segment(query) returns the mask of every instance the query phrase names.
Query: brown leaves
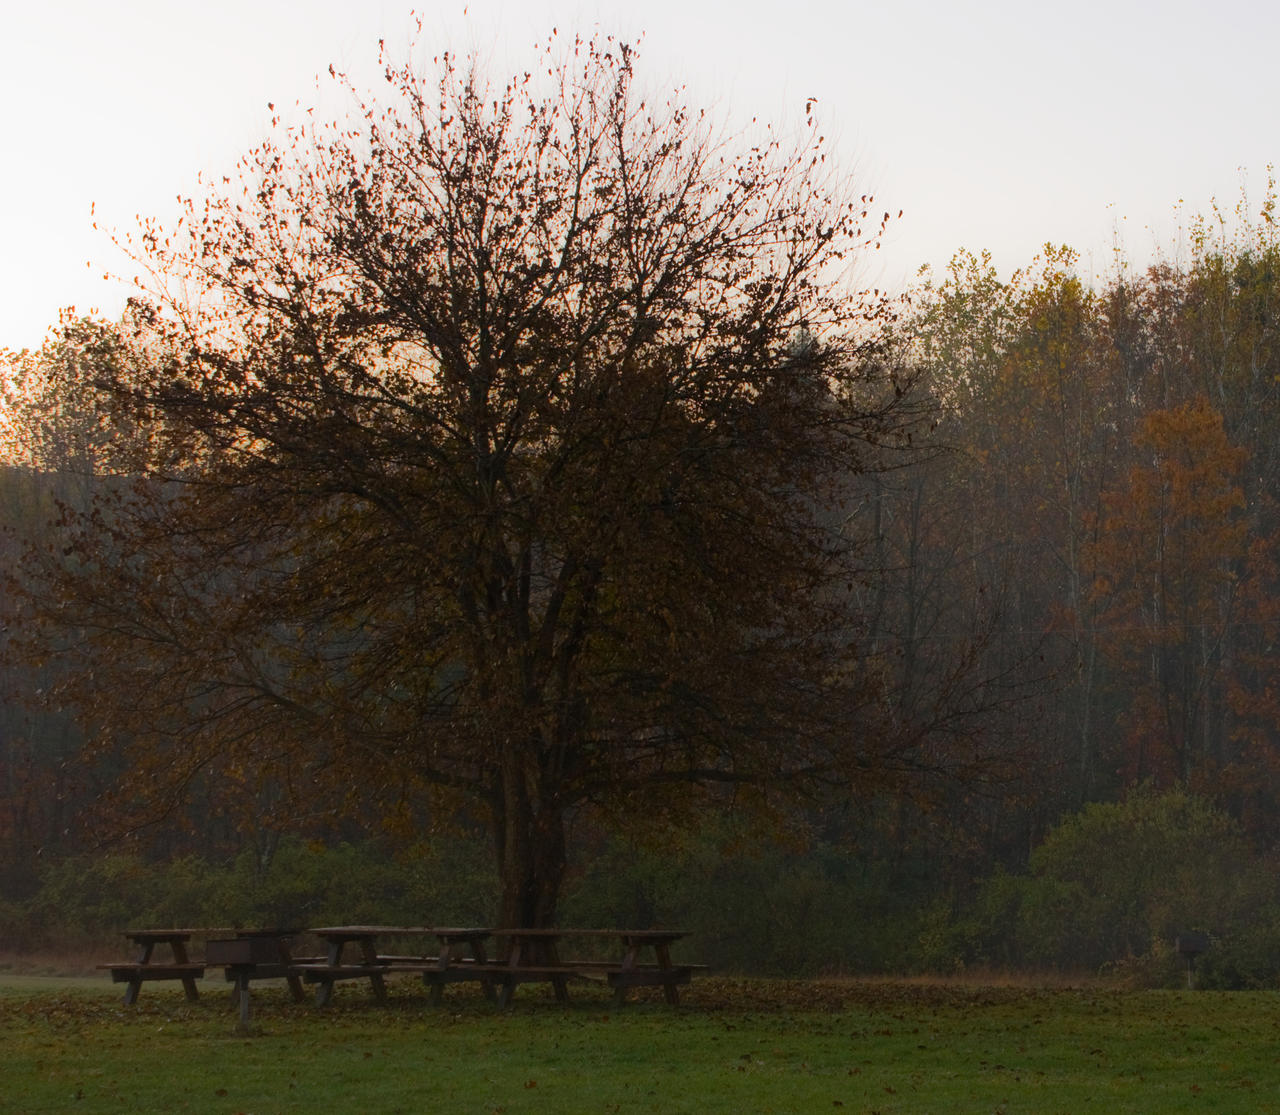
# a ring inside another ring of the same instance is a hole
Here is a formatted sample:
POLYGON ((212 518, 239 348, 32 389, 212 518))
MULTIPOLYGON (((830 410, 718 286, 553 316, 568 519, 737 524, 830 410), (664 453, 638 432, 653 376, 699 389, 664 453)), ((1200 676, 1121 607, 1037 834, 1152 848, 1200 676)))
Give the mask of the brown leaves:
POLYGON ((1219 414, 1202 398, 1182 407, 1148 414, 1136 442, 1151 453, 1151 463, 1134 465, 1123 484, 1105 495, 1090 558, 1098 570, 1092 597, 1107 617, 1103 644, 1131 686, 1128 727, 1138 779, 1153 774, 1189 779, 1202 762, 1194 758, 1192 740, 1205 734, 1203 696, 1224 686, 1216 648, 1233 620, 1236 589, 1248 555, 1248 530, 1241 476, 1247 454, 1229 443, 1219 414))

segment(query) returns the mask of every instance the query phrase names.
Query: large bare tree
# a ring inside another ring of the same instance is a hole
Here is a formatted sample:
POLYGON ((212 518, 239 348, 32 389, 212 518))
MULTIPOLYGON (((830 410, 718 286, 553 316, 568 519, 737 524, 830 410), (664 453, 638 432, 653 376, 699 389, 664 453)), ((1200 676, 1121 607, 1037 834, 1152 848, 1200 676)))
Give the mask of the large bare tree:
POLYGON ((904 444, 920 417, 911 392, 871 341, 883 304, 852 289, 849 270, 886 219, 830 169, 812 120, 795 143, 761 133, 734 138, 676 98, 661 107, 634 92, 632 50, 604 39, 548 45, 537 70, 496 88, 446 54, 433 80, 388 64, 384 93, 332 127, 286 128, 248 156, 235 183, 189 207, 179 228, 146 227, 141 250, 157 281, 131 308, 124 344, 94 371, 129 430, 142 480, 70 528, 64 556, 32 597, 39 615, 77 633, 62 649, 84 662, 68 684, 103 741, 128 744, 126 795, 165 804, 202 779, 331 811, 374 803, 389 814, 468 801, 491 824, 502 882, 503 926, 552 923, 566 860, 566 820, 590 809, 611 822, 685 815, 748 786, 756 796, 811 778, 864 779, 904 760, 870 726, 878 682, 857 658, 856 555, 842 527, 856 479, 904 444))

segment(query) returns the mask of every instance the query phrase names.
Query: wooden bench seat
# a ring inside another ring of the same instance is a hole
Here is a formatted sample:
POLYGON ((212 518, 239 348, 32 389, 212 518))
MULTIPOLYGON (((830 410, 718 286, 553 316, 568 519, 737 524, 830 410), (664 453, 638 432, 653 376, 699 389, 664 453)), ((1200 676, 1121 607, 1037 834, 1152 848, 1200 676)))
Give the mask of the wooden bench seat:
POLYGON ((616 1002, 620 1005, 625 1001, 627 991, 632 988, 645 987, 663 987, 665 1000, 673 1006, 679 1003, 677 987, 688 985, 694 974, 706 971, 706 965, 688 964, 675 964, 668 967, 646 964, 627 967, 616 965, 603 969, 604 980, 614 989, 616 1002))
POLYGON ((616 967, 606 970, 605 976, 609 984, 614 987, 663 986, 670 984, 688 984, 691 980, 694 966, 677 964, 669 968, 660 968, 651 966, 627 968, 616 967))
POLYGON ((571 978, 579 973, 575 965, 511 966, 499 963, 478 963, 474 961, 456 960, 445 968, 425 965, 419 966, 395 965, 392 970, 420 971, 426 976, 452 977, 461 980, 491 979, 498 981, 527 982, 549 980, 553 978, 571 978))
POLYGON ((380 1004, 386 1002, 385 985, 382 978, 393 969, 389 964, 352 964, 304 963, 290 965, 288 970, 291 974, 302 977, 306 982, 317 984, 316 999, 317 1005, 323 1006, 328 1004, 332 997, 334 983, 339 980, 354 979, 368 979, 375 998, 380 1004))
POLYGON ((199 963, 180 963, 160 964, 124 962, 97 965, 98 969, 110 971, 114 982, 124 982, 137 977, 146 980, 204 978, 205 966, 199 963))
POLYGON ((291 970, 292 965, 280 963, 278 964, 228 964, 224 966, 225 978, 229 983, 245 977, 252 979, 276 979, 283 978, 287 979, 294 974, 291 970))
POLYGON ((288 966, 289 971, 300 975, 308 982, 321 982, 346 979, 368 978, 374 975, 384 975, 392 970, 392 966, 384 963, 370 965, 361 963, 332 965, 322 962, 315 963, 295 963, 288 966))
POLYGON ((501 964, 484 965, 497 973, 520 978, 539 979, 554 976, 572 976, 577 974, 578 966, 574 964, 542 965, 524 965, 512 966, 501 964))
POLYGON ((689 976, 705 973, 708 969, 707 965, 675 963, 670 968, 651 963, 639 964, 628 967, 616 961, 586 960, 570 961, 568 966, 577 970, 584 978, 595 979, 611 974, 641 973, 648 976, 660 976, 680 971, 686 972, 689 976))
MULTIPOLYGON (((439 956, 410 957, 378 955, 378 962, 388 964, 394 972, 408 972, 413 973, 439 971, 443 972, 463 970, 473 971, 481 966, 474 957, 449 957, 443 967, 439 956)), ((487 961, 483 966, 487 969, 501 967, 487 961)))
POLYGON ((168 980, 182 980, 187 999, 194 1002, 199 997, 194 981, 204 977, 205 967, 201 963, 179 963, 159 964, 136 962, 119 962, 96 965, 101 970, 110 971, 112 982, 128 984, 124 1002, 129 1006, 136 1002, 141 985, 145 981, 168 980))
POLYGON ((443 989, 446 984, 465 982, 478 982, 482 984, 486 997, 492 1001, 497 998, 493 986, 498 972, 506 970, 501 965, 480 964, 472 958, 452 958, 446 967, 440 967, 439 957, 426 957, 418 959, 397 960, 390 965, 390 973, 420 974, 423 984, 429 988, 431 1002, 435 1005, 441 1005, 443 994, 443 989))

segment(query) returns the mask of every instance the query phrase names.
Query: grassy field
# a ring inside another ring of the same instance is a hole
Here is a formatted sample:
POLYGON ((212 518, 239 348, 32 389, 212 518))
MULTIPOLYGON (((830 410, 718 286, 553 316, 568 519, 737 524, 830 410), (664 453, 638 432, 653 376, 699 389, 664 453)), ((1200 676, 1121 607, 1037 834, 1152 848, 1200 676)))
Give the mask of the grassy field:
POLYGON ((1209 993, 965 987, 907 984, 698 981, 676 1011, 648 1000, 619 1009, 587 988, 566 1009, 528 987, 510 1011, 497 1011, 467 988, 432 1009, 416 983, 396 984, 389 1007, 377 1008, 354 986, 345 986, 329 1009, 291 1003, 279 987, 257 990, 251 1034, 238 1034, 224 985, 206 981, 201 1002, 188 1005, 175 987, 150 985, 136 1008, 123 1008, 116 989, 97 981, 4 976, 0 981, 0 1112, 204 1112, 269 1114, 291 1112, 815 1112, 1280 1112, 1280 996, 1269 993, 1209 993))

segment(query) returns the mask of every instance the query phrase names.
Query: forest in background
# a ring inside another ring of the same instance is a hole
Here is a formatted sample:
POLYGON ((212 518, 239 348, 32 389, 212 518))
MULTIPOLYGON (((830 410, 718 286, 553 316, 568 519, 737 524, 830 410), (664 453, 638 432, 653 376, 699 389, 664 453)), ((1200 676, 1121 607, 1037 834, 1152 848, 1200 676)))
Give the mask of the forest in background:
MULTIPOLYGON (((1187 258, 1085 285, 1069 249, 1051 250, 1006 281, 985 257, 961 253, 945 275, 926 277, 891 326, 891 345, 916 369, 936 415, 930 442, 893 469, 865 475, 844 529, 865 556, 860 644, 901 730, 944 749, 963 738, 994 760, 965 775, 917 762, 901 782, 847 801, 817 801, 772 832, 721 821, 684 834, 578 832, 563 915, 566 922, 686 923, 718 966, 766 962, 773 972, 950 970, 973 965, 1128 970, 1151 982, 1178 978, 1173 934, 1195 928, 1216 940, 1205 970, 1224 987, 1273 983, 1280 968, 1280 892, 1273 881, 1280 844, 1280 688, 1274 646, 1280 634, 1280 253, 1271 194, 1257 213, 1213 214, 1189 228, 1187 258)), ((5 668, 0 723, 0 926, 16 947, 86 944, 134 920, 486 920, 495 898, 491 866, 469 854, 468 818, 441 818, 431 848, 397 860, 377 818, 280 825, 252 785, 195 785, 186 812, 120 841, 96 806, 116 771, 76 763, 83 737, 71 717, 33 702, 60 669, 56 656, 5 668)), ((23 455, 0 474, 4 565, 12 572, 25 545, 57 546, 58 506, 83 506, 94 486, 105 430, 87 392, 64 391, 59 409, 9 410, 23 455)), ((5 355, 11 400, 42 376, 74 385, 77 362, 111 330, 103 323, 73 322, 41 351, 5 355)))

